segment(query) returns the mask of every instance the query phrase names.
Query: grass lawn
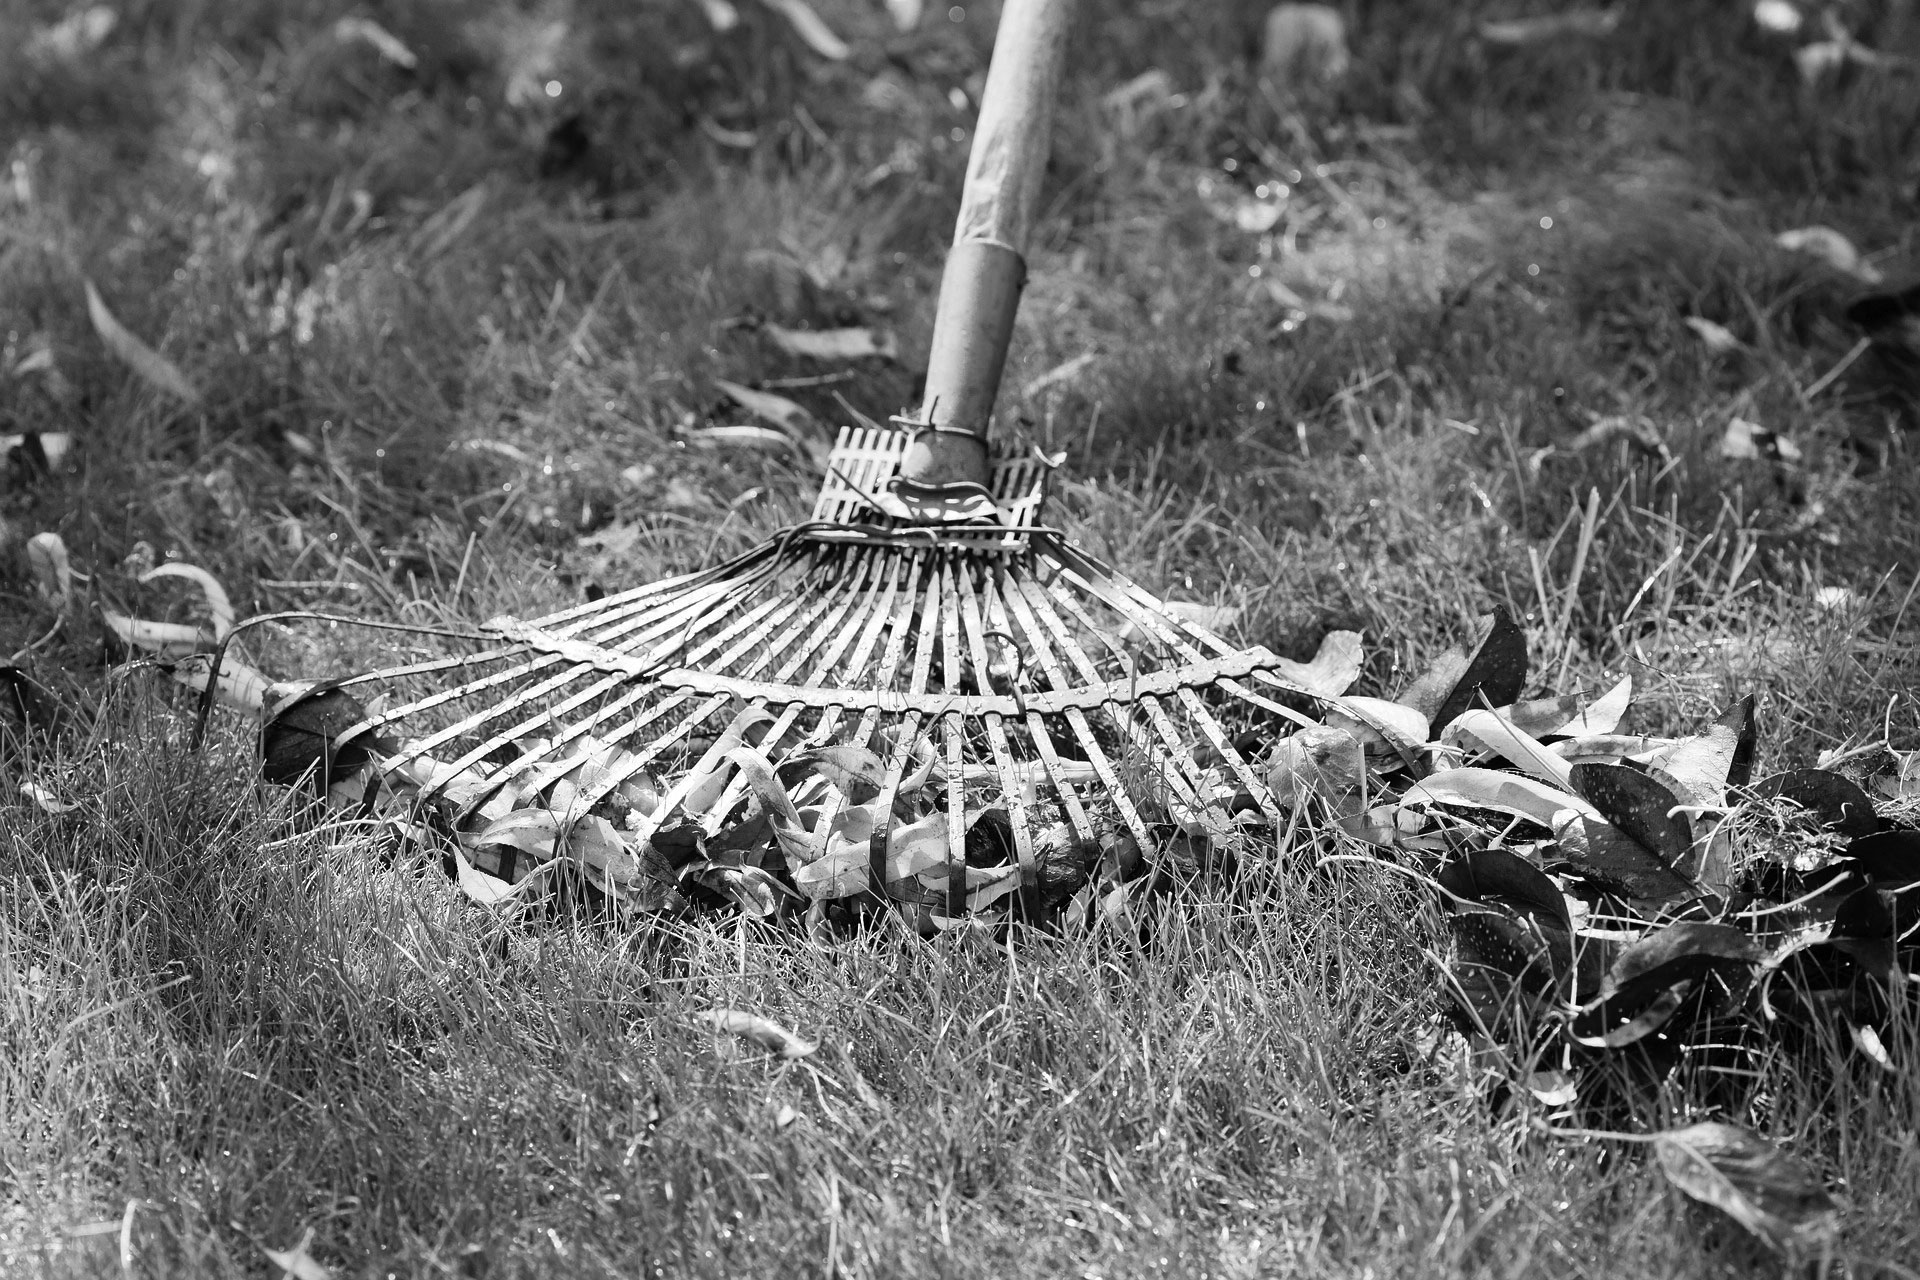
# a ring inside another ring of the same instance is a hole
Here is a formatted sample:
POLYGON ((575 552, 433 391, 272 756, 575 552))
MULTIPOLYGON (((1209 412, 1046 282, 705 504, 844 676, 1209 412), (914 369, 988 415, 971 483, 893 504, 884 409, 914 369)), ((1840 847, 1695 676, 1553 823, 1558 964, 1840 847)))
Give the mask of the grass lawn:
MULTIPOLYGON (((1142 940, 1118 931, 917 936, 883 923, 829 946, 722 910, 631 933, 578 919, 513 920, 465 900, 437 867, 260 780, 252 726, 223 711, 194 751, 195 698, 112 644, 91 603, 62 613, 37 590, 26 540, 57 531, 93 598, 152 621, 190 622, 193 592, 134 578, 154 558, 210 570, 243 614, 295 609, 432 625, 536 614, 721 559, 808 515, 819 474, 793 452, 708 444, 697 429, 750 422, 715 379, 778 390, 830 426, 914 404, 996 5, 934 6, 907 32, 874 0, 817 0, 850 56, 825 59, 775 5, 744 0, 724 33, 695 1, 127 0, 108 22, 62 0, 14 0, 0 32, 0 437, 71 437, 52 465, 22 438, 0 483, 0 645, 62 708, 55 733, 0 716, 0 1272, 8 1276, 272 1276, 297 1240, 334 1276, 1571 1276, 1920 1275, 1920 1022, 1909 999, 1880 1069, 1839 1039, 1772 1057, 1734 1089, 1679 1075, 1618 1124, 1643 1130, 1715 1117, 1754 1128, 1817 1169, 1841 1205, 1833 1250, 1793 1263, 1671 1189, 1638 1145, 1560 1137, 1443 1018, 1437 980, 1450 939, 1429 897, 1405 879, 1315 860, 1354 841, 1307 819, 1281 852, 1167 902, 1142 940), (768 328, 886 327, 899 360, 825 363, 781 352, 768 328), (784 1062, 699 1021, 716 1006, 762 1013, 821 1046, 784 1062), (104 342, 86 289, 190 386, 169 392, 104 342)), ((1774 237, 1813 224, 1839 230, 1894 287, 1920 276, 1920 99, 1911 67, 1853 62, 1809 80, 1793 51, 1826 35, 1769 33, 1731 1, 1623 5, 1615 29, 1507 47, 1476 26, 1532 9, 1498 0, 1351 5, 1352 67, 1337 90, 1289 98, 1253 75, 1259 6, 1086 1, 1000 421, 1064 460, 1048 512, 1069 535, 1166 598, 1241 609, 1229 635, 1305 661, 1330 630, 1365 634, 1360 693, 1391 697, 1496 606, 1526 629, 1533 693, 1592 693, 1631 673, 1635 733, 1682 732, 1757 694, 1761 773, 1824 761, 1874 787, 1920 746, 1920 478, 1912 445, 1920 381, 1896 344, 1857 345, 1845 306, 1872 285, 1774 237)), ((277 677, 344 675, 411 656, 405 633, 290 622, 251 633, 250 658, 277 677)), ((1902 3, 1857 0, 1831 11, 1873 50, 1920 57, 1920 26, 1902 3)))

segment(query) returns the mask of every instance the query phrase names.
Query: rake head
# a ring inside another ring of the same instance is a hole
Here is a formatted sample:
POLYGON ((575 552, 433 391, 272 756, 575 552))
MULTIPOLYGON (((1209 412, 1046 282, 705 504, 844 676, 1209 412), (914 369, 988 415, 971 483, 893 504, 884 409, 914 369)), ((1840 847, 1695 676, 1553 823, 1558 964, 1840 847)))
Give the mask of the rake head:
POLYGON ((528 807, 548 814, 555 857, 577 823, 592 823, 610 855, 596 861, 598 886, 615 898, 653 906, 690 865, 741 900, 771 907, 776 891, 821 903, 875 892, 914 909, 925 926, 1014 905, 1042 911, 1083 890, 1100 859, 1149 861, 1173 839, 1212 841, 1243 825, 1279 824, 1284 817, 1244 749, 1249 728, 1306 719, 1274 695, 1319 696, 1279 673, 1289 664, 1262 648, 1236 649, 1036 522, 1046 469, 1030 456, 995 459, 992 523, 904 529, 875 511, 875 495, 897 466, 905 438, 898 431, 843 430, 814 519, 728 562, 532 620, 496 619, 484 629, 499 642, 481 651, 368 674, 347 683, 381 685, 391 704, 338 734, 337 743, 382 741, 382 774, 410 779, 487 871, 514 880, 526 842, 486 836, 528 807))

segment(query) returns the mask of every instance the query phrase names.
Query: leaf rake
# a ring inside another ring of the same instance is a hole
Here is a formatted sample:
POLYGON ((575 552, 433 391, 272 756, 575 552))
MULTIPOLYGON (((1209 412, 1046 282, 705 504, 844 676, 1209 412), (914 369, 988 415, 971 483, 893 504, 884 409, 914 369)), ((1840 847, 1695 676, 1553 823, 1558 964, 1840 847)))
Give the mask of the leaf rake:
MULTIPOLYGON (((1176 833, 1218 840, 1240 825, 1281 825, 1284 815, 1240 744, 1250 724, 1314 723, 1276 698, 1323 699, 1291 663, 1262 648, 1237 649, 1068 541, 1040 520, 1048 465, 1036 455, 988 448, 988 427, 1025 275, 1023 251, 1042 179, 1072 0, 1010 0, 1003 12, 942 287, 923 408, 914 418, 840 431, 811 519, 724 563, 524 622, 503 616, 484 625, 485 651, 369 673, 341 683, 430 689, 360 719, 335 735, 336 748, 368 738, 393 746, 382 772, 403 771, 465 831, 501 811, 503 795, 537 796, 564 821, 610 811, 626 824, 621 841, 645 854, 689 842, 746 875, 755 859, 714 853, 757 796, 794 881, 817 903, 873 890, 909 909, 922 929, 947 926, 1008 900, 1039 910, 1052 861, 1135 860, 1165 847, 1176 833), (773 791, 810 768, 834 781, 812 821, 773 791), (394 727, 422 725, 411 740, 394 739, 394 727)), ((626 883, 609 862, 601 887, 626 883)))

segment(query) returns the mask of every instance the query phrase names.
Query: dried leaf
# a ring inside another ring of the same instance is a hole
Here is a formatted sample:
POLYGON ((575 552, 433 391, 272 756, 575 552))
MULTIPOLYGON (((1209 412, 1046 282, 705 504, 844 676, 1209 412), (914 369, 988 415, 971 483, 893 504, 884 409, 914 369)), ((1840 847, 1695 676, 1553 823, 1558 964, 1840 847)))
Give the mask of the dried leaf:
POLYGON ((1853 869, 1877 886, 1900 888, 1920 882, 1920 832, 1908 830, 1886 830, 1853 839, 1841 855, 1853 869))
POLYGON ((1792 464, 1802 460, 1802 451, 1791 439, 1744 419, 1736 417, 1730 420, 1721 440, 1718 451, 1720 457, 1731 460, 1762 460, 1792 464))
POLYGON ((155 622, 131 617, 103 607, 100 612, 103 620, 125 646, 166 657, 182 657, 212 648, 215 642, 204 629, 190 625, 155 622))
POLYGON ((1731 1124, 1707 1122, 1657 1134, 1654 1143, 1656 1161, 1671 1184, 1690 1198, 1721 1211, 1776 1250, 1792 1253, 1830 1238, 1837 1228, 1837 1206, 1812 1169, 1752 1132, 1731 1124))
POLYGON ((308 1253, 315 1233, 309 1227, 294 1246, 288 1250, 282 1251, 262 1247, 261 1252, 276 1266, 280 1268, 284 1276, 289 1276, 296 1280, 331 1280, 330 1271, 308 1253))
POLYGON ((1557 870, 1565 868, 1603 888, 1640 900, 1662 901, 1697 891, 1699 887, 1646 847, 1607 822, 1570 813, 1555 828, 1557 857, 1550 860, 1548 866, 1557 870))
POLYGON ((702 447, 741 447, 785 453, 798 451, 799 445, 784 432, 770 428, 745 425, 732 425, 698 429, 688 434, 688 442, 702 447))
POLYGON ((1284 677, 1306 687, 1319 696, 1331 699, 1342 696, 1358 677, 1363 664, 1363 633, 1340 630, 1328 632, 1323 638, 1314 659, 1304 664, 1282 658, 1274 670, 1284 677))
POLYGON ((803 433, 811 426, 812 417, 804 407, 785 397, 772 393, 753 389, 731 381, 716 378, 713 383, 724 394, 749 412, 790 432, 803 433))
POLYGON ((767 1050, 789 1060, 810 1056, 817 1050, 817 1045, 800 1037, 780 1024, 748 1012, 730 1009, 715 1009, 695 1015, 701 1020, 710 1024, 718 1031, 749 1040, 767 1050))
POLYGON ((1273 80, 1283 89, 1328 86, 1344 77, 1350 65, 1345 20, 1337 9, 1325 4, 1285 3, 1272 8, 1265 22, 1261 48, 1260 75, 1273 80))
POLYGON ((1800 9, 1790 0, 1757 0, 1753 7, 1753 17, 1757 25, 1763 30, 1773 34, 1790 35, 1798 33, 1805 19, 1800 9))
POLYGON ((1615 733, 1630 706, 1633 689, 1632 676, 1624 677, 1605 693, 1577 714, 1572 716, 1551 732, 1553 736, 1572 737, 1615 733))
POLYGON ((1300 808, 1312 794, 1335 800, 1358 788, 1367 775, 1362 744, 1345 729, 1327 724, 1303 730, 1276 743, 1270 761, 1267 781, 1277 801, 1292 808, 1300 808))
POLYGON ((1470 656, 1457 647, 1446 651, 1397 700, 1420 711, 1429 719, 1429 733, 1440 733, 1459 713, 1479 704, 1498 706, 1514 702, 1524 687, 1527 670, 1526 636, 1503 608, 1479 619, 1483 634, 1470 656))
POLYGON ((236 615, 227 592, 219 581, 207 571, 199 567, 179 562, 170 562, 157 566, 140 576, 139 580, 142 584, 164 577, 179 577, 187 579, 199 586, 206 600, 216 641, 223 640, 232 630, 236 615))
MULTIPOLYGON (((533 873, 516 883, 510 883, 499 878, 477 870, 461 848, 454 846, 451 851, 455 861, 457 887, 471 900, 481 905, 490 907, 502 905, 544 884, 544 877, 533 873)), ((552 863, 548 863, 536 870, 543 870, 552 863)))
POLYGON ((1814 820, 1828 830, 1853 839, 1872 835, 1881 830, 1882 824, 1871 801, 1859 787, 1840 775, 1825 770, 1804 768, 1771 775, 1752 786, 1753 797, 1762 801, 1785 799, 1811 810, 1814 820))
POLYGON ((1619 1047, 1657 1031, 1679 1007, 1679 998, 1663 1004, 1660 998, 1674 993, 1673 988, 1713 978, 1720 984, 1705 1000, 1708 1007, 1724 1006, 1746 990, 1762 957, 1758 946, 1741 930, 1729 925, 1684 920, 1661 928, 1629 945, 1616 956, 1602 984, 1598 998, 1581 1011, 1571 1027, 1581 1042, 1619 1047))
POLYGON ((46 814, 57 816, 79 809, 79 802, 60 801, 52 790, 32 779, 26 779, 19 783, 20 791, 46 814))
POLYGON ((84 280, 84 286, 90 319, 96 331, 112 354, 150 385, 191 405, 199 402, 201 396, 177 367, 126 330, 108 309, 91 280, 84 280))
POLYGON ((1482 22, 1478 28, 1479 34, 1487 43, 1505 47, 1524 47, 1575 38, 1598 38, 1611 34, 1619 26, 1623 11, 1616 8, 1603 10, 1590 9, 1574 10, 1533 18, 1482 22))
POLYGON ((1429 736, 1427 718, 1414 708, 1382 699, 1348 696, 1340 699, 1327 713, 1327 723, 1347 730, 1370 752, 1385 750, 1414 752, 1425 745, 1429 736))
POLYGON ((766 324, 763 329, 775 346, 788 355, 820 360, 897 359, 898 341, 891 332, 863 327, 853 327, 824 330, 794 330, 775 324, 766 324))
POLYGON ((1496 712, 1483 709, 1470 709, 1458 715, 1448 729, 1449 736, 1458 735, 1471 738, 1524 771, 1562 790, 1572 789, 1572 767, 1530 735, 1519 729, 1496 712))
POLYGON ((1788 251, 1807 254, 1820 259, 1836 270, 1869 284, 1882 282, 1884 275, 1865 260, 1854 245, 1844 235, 1830 227, 1817 225, 1780 232, 1774 242, 1788 251))
POLYGON ((64 608, 70 601, 72 593, 72 575, 70 559, 63 539, 57 533, 43 532, 29 539, 26 549, 36 588, 41 597, 64 608))
POLYGON ((1727 328, 1713 321, 1700 317, 1684 317, 1684 323, 1701 341, 1712 354, 1725 354, 1740 350, 1746 345, 1727 328))
POLYGON ((837 61, 846 59, 851 53, 850 47, 830 29, 805 0, 761 0, 766 6, 785 17, 805 44, 817 54, 827 59, 837 61))
POLYGON ((1692 832, 1687 822, 1671 812, 1680 802, 1677 796, 1649 774, 1624 765, 1589 764, 1572 765, 1571 778, 1575 790, 1593 804, 1605 820, 1671 865, 1686 857, 1692 848, 1692 832))
POLYGON ((904 32, 913 30, 920 24, 924 10, 924 0, 886 0, 886 6, 897 30, 904 32))
POLYGON ((732 30, 739 25, 740 17, 736 7, 728 0, 699 0, 703 12, 714 32, 723 34, 732 30))
POLYGON ((193 654, 171 665, 170 674, 175 681, 197 691, 204 691, 212 680, 216 701, 230 709, 258 717, 263 716, 267 694, 273 683, 267 676, 225 654, 216 677, 212 677, 212 654, 193 654))
POLYGON ((415 69, 419 59, 406 45, 383 26, 369 18, 351 16, 338 19, 333 30, 335 38, 344 43, 359 41, 369 44, 386 60, 406 69, 415 69))
POLYGON ((30 58, 47 59, 64 63, 72 63, 93 53, 106 39, 118 25, 118 14, 111 6, 95 5, 74 11, 59 22, 36 31, 26 42, 25 51, 30 58))
POLYGON ((1486 809, 1513 814, 1552 829, 1559 814, 1568 811, 1600 820, 1601 816, 1592 805, 1577 796, 1515 774, 1488 769, 1466 768, 1438 772, 1414 784, 1403 795, 1399 807, 1435 803, 1486 809))

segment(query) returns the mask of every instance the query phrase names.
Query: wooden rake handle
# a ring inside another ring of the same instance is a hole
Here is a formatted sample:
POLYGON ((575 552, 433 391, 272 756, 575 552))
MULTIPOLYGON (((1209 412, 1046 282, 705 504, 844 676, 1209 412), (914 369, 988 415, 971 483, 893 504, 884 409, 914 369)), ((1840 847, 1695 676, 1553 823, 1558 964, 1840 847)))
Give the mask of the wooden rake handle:
POLYGON ((942 278, 920 422, 928 426, 909 447, 900 470, 904 480, 923 486, 988 482, 987 435, 1026 273, 1024 256, 1048 159, 1053 113, 1075 0, 1005 0, 971 147, 955 237, 942 278))

